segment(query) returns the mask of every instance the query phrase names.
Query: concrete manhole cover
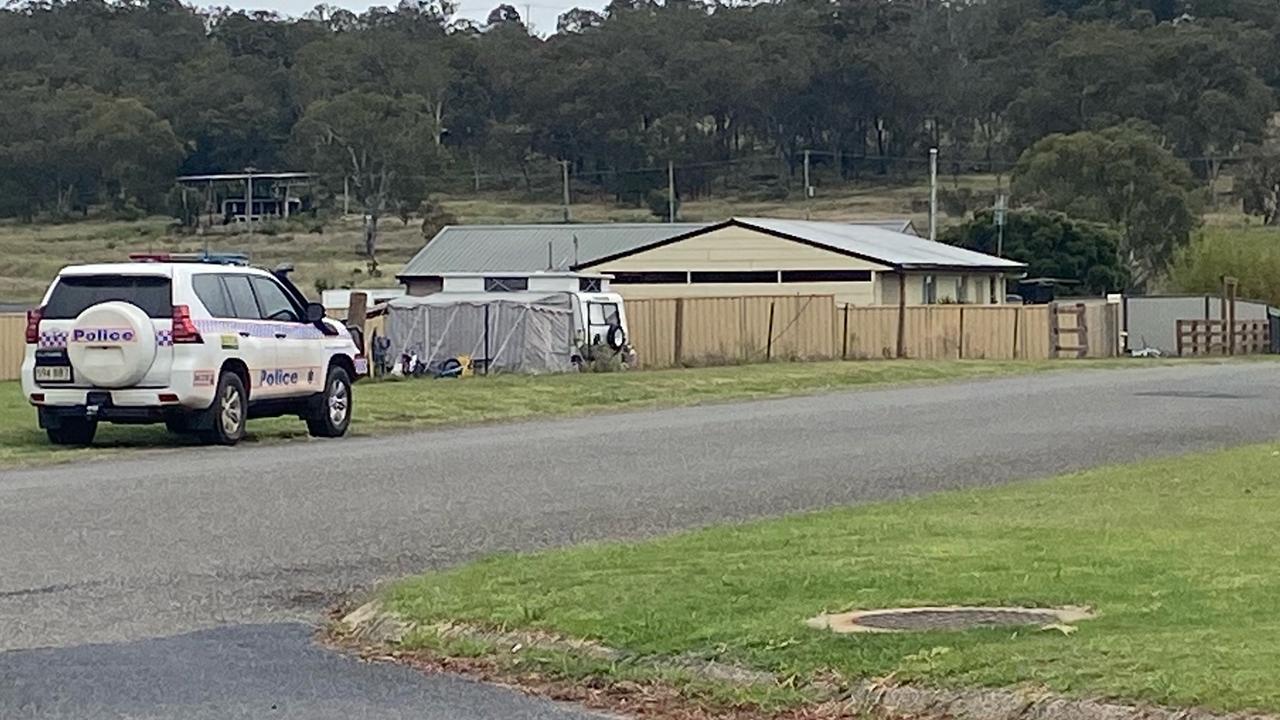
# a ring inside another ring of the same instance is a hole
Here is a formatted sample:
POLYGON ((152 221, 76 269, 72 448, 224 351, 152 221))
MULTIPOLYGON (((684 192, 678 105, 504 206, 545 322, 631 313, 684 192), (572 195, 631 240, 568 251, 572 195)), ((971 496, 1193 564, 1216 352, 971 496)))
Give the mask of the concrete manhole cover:
POLYGON ((805 622, 808 626, 838 633, 872 633, 918 631, 947 631, 979 628, 1066 625, 1095 617, 1089 609, 1074 607, 1052 608, 959 607, 921 607, 859 611, 830 615, 820 615, 805 622))

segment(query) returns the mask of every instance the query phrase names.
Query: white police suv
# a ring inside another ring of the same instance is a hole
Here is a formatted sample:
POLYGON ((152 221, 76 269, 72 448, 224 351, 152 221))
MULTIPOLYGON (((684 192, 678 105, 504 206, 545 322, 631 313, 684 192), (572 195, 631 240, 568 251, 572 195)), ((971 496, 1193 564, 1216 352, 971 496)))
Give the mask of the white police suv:
POLYGON ((28 313, 22 380, 24 395, 37 408, 39 423, 54 444, 83 445, 91 443, 99 423, 165 423, 171 431, 194 434, 209 443, 234 444, 244 436, 248 418, 293 415, 303 418, 313 436, 336 437, 346 433, 351 420, 353 381, 367 373, 367 363, 346 327, 324 317, 323 305, 307 302, 285 273, 249 268, 243 254, 133 254, 129 263, 68 266, 59 273, 38 308, 28 313))

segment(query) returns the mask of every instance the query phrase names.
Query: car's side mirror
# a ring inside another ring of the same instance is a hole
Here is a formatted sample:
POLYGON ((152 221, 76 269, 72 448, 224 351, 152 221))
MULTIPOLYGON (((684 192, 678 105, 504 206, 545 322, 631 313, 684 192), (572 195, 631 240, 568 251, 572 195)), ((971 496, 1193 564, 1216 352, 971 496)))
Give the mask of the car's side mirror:
POLYGON ((304 321, 308 323, 317 323, 324 319, 325 315, 325 309, 323 305, 319 303, 311 302, 306 305, 304 312, 304 321))

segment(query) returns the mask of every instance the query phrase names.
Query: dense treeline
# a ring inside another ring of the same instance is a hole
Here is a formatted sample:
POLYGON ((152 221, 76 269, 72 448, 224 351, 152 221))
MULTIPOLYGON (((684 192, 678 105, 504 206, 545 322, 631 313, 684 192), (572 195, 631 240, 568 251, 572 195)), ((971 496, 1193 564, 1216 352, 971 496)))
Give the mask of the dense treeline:
POLYGON ((497 6, 484 24, 457 19, 449 5, 410 1, 358 15, 323 5, 297 20, 266 13, 200 12, 172 0, 118 2, 74 0, 12 4, 0 12, 0 216, 66 215, 103 202, 121 209, 162 207, 178 173, 297 168, 315 171, 330 189, 346 180, 358 200, 375 213, 407 213, 430 192, 470 183, 473 173, 505 177, 517 187, 569 160, 577 181, 624 199, 664 185, 667 161, 679 166, 681 192, 695 195, 723 178, 723 168, 764 156, 793 170, 807 149, 825 172, 847 178, 894 172, 895 163, 939 146, 946 171, 1010 167, 1023 151, 1048 134, 1102 129, 1138 120, 1165 150, 1185 160, 1201 180, 1220 171, 1219 159, 1252 153, 1263 142, 1280 83, 1280 3, 1267 0, 796 0, 750 5, 681 0, 615 0, 602 12, 571 10, 549 37, 532 36, 513 6, 497 6))

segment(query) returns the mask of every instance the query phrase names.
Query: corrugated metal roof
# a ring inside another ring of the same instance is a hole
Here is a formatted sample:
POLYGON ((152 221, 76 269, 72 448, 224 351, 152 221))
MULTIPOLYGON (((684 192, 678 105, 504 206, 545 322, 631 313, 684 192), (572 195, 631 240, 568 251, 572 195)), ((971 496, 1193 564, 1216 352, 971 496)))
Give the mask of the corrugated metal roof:
POLYGON ((432 275, 449 272, 485 272, 490 271, 531 272, 550 269, 565 270, 576 264, 625 252, 708 226, 704 223, 608 223, 598 224, 448 226, 441 230, 401 271, 403 276, 432 275), (577 259, 574 254, 574 237, 578 240, 577 259), (548 267, 548 247, 553 263, 548 267))
MULTIPOLYGON (((724 223, 605 223, 599 224, 501 225, 446 226, 400 272, 401 277, 463 272, 530 272, 565 269, 640 250, 671 238, 724 223), (575 258, 574 238, 578 246, 575 258)), ((875 260, 896 267, 968 267, 1022 269, 1024 265, 921 238, 912 233, 910 220, 888 219, 853 223, 845 222, 784 220, 760 218, 734 218, 738 223, 875 260)))
POLYGON ((944 267, 1003 268, 1016 271, 1025 268, 1024 264, 976 252, 875 226, 829 222, 781 220, 762 218, 733 218, 737 223, 863 257, 904 269, 944 267))

